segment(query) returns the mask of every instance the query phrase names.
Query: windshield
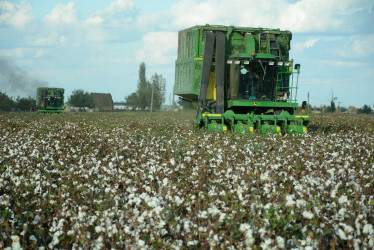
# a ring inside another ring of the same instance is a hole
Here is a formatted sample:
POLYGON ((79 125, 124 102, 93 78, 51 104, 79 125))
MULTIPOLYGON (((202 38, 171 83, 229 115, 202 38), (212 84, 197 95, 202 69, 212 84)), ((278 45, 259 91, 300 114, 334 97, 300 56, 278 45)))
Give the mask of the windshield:
POLYGON ((274 89, 276 78, 276 66, 270 65, 266 63, 255 62, 251 62, 248 64, 231 64, 229 81, 230 83, 230 100, 272 100, 273 98, 274 89))

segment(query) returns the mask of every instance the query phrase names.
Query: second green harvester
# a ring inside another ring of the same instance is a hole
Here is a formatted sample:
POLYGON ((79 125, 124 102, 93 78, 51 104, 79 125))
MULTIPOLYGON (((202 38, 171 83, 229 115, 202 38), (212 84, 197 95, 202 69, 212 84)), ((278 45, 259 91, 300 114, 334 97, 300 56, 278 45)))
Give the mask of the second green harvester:
POLYGON ((38 113, 45 113, 49 114, 58 113, 63 113, 64 109, 64 89, 62 88, 58 88, 39 87, 37 90, 36 104, 38 109, 38 113))
POLYGON ((278 134, 283 133, 292 134, 296 133, 301 134, 306 132, 306 127, 309 122, 309 114, 305 111, 306 101, 300 108, 296 99, 300 69, 299 63, 294 65, 293 60, 289 59, 290 42, 292 38, 291 32, 272 29, 209 25, 204 26, 196 26, 180 31, 178 37, 178 57, 176 61, 174 94, 187 101, 193 102, 197 107, 197 114, 196 118, 199 125, 210 130, 219 131, 232 130, 240 132, 259 130, 264 133, 278 134))

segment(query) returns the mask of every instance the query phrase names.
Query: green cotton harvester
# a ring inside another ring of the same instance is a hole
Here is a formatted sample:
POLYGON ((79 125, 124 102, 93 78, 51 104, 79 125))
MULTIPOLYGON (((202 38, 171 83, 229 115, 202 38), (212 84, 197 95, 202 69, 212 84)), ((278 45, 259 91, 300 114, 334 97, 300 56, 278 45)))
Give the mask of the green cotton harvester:
POLYGON ((37 90, 36 105, 38 109, 38 113, 63 113, 64 107, 64 89, 62 88, 55 88, 39 87, 41 88, 37 88, 37 90))
POLYGON ((178 35, 178 57, 176 61, 174 94, 179 96, 181 100, 189 101, 197 106, 197 121, 200 126, 212 131, 222 131, 231 130, 241 132, 258 130, 264 133, 280 134, 285 133, 292 134, 296 133, 301 134, 306 132, 306 127, 310 120, 309 113, 305 111, 306 101, 300 108, 296 100, 300 65, 289 59, 290 42, 292 38, 291 32, 272 29, 209 25, 196 26, 180 31, 178 35))

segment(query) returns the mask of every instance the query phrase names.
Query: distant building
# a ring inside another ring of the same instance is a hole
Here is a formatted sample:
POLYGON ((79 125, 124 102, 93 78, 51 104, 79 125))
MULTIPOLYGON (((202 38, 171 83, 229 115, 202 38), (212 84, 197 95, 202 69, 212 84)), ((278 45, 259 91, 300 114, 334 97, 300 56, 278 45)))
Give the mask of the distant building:
POLYGON ((114 102, 113 105, 114 110, 125 110, 126 108, 125 103, 123 102, 114 102))
POLYGON ((91 93, 91 95, 93 99, 95 105, 94 110, 97 111, 113 111, 113 102, 112 97, 110 93, 105 94, 103 93, 91 93))

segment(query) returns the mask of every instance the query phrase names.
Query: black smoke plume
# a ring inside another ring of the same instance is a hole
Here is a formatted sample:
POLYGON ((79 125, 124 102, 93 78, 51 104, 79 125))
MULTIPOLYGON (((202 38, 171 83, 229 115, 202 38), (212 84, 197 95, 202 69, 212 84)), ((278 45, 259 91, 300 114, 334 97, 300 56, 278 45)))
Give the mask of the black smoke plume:
POLYGON ((38 80, 32 77, 24 70, 14 64, 12 60, 0 56, 0 91, 7 94, 9 96, 15 96, 36 97, 36 89, 39 87, 48 87, 48 82, 38 80))

